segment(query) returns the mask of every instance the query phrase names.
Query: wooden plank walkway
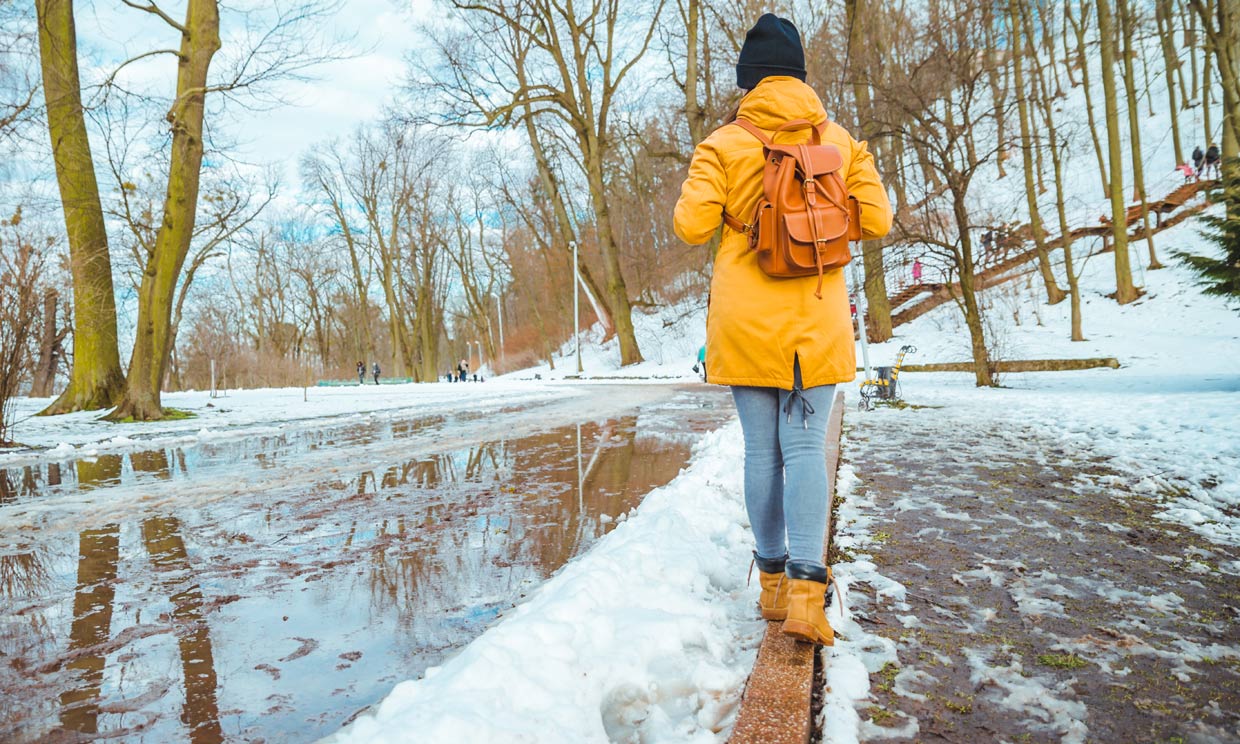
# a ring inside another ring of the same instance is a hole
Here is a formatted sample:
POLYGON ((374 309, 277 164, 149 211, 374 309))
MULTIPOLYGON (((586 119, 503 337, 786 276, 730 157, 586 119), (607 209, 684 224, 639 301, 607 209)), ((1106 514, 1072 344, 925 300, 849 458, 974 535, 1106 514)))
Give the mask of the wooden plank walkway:
MULTIPOLYGON (((729 739, 730 744, 808 744, 812 731, 811 708, 815 645, 796 642, 782 633, 782 622, 770 621, 767 625, 754 667, 747 682, 736 724, 729 739)), ((834 499, 836 475, 838 469, 845 393, 837 391, 831 410, 828 425, 826 454, 829 498, 834 499)), ((829 551, 832 530, 829 521, 824 547, 824 558, 829 551)), ((829 501, 828 520, 831 512, 829 501)))
MULTIPOLYGON (((1187 208, 1183 208, 1192 197, 1214 185, 1215 181, 1202 181, 1183 184, 1162 199, 1147 202, 1147 208, 1157 219, 1151 231, 1156 234, 1177 224, 1205 208, 1206 203, 1199 203, 1187 208), (1168 219, 1161 219, 1168 212, 1175 213, 1168 219)), ((976 280, 977 289, 985 289, 1025 275, 1012 270, 1036 259, 1036 248, 1030 248, 978 272, 976 280)), ((942 284, 925 284, 925 288, 931 291, 930 296, 892 316, 892 327, 905 324, 951 300, 953 291, 958 289, 942 284)), ((1102 254, 1110 250, 1108 236, 1112 234, 1111 225, 1104 215, 1100 224, 1084 226, 1069 230, 1068 243, 1087 236, 1103 236, 1102 254)), ((1063 236, 1048 238, 1046 246, 1048 253, 1063 247, 1063 236)), ((1140 205, 1128 208, 1128 226, 1140 221, 1140 205)), ((1128 236, 1130 241, 1144 238, 1144 226, 1137 226, 1136 231, 1128 236)), ((1028 225, 1023 225, 1017 232, 1028 229, 1028 225)), ((892 308, 898 307, 893 301, 892 308)))

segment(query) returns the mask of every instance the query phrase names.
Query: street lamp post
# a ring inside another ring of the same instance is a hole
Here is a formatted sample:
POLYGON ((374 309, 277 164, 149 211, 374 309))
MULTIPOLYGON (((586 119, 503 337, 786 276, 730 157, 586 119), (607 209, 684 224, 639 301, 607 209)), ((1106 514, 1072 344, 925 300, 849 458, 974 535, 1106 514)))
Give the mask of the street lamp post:
POLYGON ((854 259, 851 265, 852 283, 856 298, 858 335, 862 351, 865 379, 873 379, 870 362, 865 315, 868 308, 868 304, 863 280, 860 278, 857 263, 854 259))
POLYGON ((579 329, 579 278, 578 245, 576 241, 571 242, 573 254, 573 308, 575 349, 577 372, 578 376, 583 372, 583 368, 581 358, 581 353, 579 329))
POLYGON ((504 360, 504 334, 503 311, 503 296, 501 292, 497 297, 497 306, 499 330, 499 344, 500 362, 502 367, 504 360))

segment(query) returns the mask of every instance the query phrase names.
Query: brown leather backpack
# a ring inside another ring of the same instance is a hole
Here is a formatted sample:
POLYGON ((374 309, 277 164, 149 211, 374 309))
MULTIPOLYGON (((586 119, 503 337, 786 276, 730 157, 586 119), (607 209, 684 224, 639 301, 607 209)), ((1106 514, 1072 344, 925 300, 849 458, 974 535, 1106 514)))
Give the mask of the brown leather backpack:
POLYGON ((824 270, 846 266, 851 260, 849 241, 861 239, 860 212, 858 201, 849 195, 840 171, 845 163, 837 147, 820 143, 824 125, 815 128, 807 119, 792 120, 777 128, 775 132, 811 128, 812 142, 799 144, 776 144, 749 120, 737 119, 733 124, 744 129, 762 142, 765 163, 763 175, 764 195, 760 200, 748 225, 725 211, 722 217, 728 226, 749 236, 750 249, 756 251, 760 268, 768 275, 781 278, 800 277, 817 274, 819 279, 815 294, 820 300, 824 270))

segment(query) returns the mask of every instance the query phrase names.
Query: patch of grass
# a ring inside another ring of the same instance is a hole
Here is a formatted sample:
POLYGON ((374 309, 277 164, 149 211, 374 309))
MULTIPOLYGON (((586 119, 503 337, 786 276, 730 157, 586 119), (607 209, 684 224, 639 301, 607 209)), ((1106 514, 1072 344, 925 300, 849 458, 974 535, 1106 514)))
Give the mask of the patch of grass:
POLYGON ((888 541, 893 537, 890 533, 883 531, 879 531, 872 536, 872 540, 877 543, 883 543, 888 541))
POLYGON ((1065 669, 1069 670, 1082 668, 1090 663, 1075 654, 1060 654, 1048 653, 1037 655, 1037 662, 1045 666, 1060 669, 1065 669))
MULTIPOLYGON (((163 417, 160 421, 171 421, 192 419, 199 417, 196 413, 182 409, 170 408, 163 408, 163 417)), ((123 424, 134 423, 145 423, 137 420, 132 416, 129 416, 114 422, 123 424)))
POLYGON ((883 724, 891 721, 895 717, 893 713, 883 708, 876 706, 871 706, 868 711, 871 717, 871 721, 876 725, 882 726, 883 724))
POLYGON ((944 704, 948 709, 962 715, 970 715, 972 712, 972 698, 971 696, 965 701, 946 700, 944 704))
POLYGON ((883 692, 889 693, 893 691, 895 679, 899 672, 899 668, 895 663, 887 662, 881 670, 876 674, 883 680, 876 684, 876 689, 883 692))

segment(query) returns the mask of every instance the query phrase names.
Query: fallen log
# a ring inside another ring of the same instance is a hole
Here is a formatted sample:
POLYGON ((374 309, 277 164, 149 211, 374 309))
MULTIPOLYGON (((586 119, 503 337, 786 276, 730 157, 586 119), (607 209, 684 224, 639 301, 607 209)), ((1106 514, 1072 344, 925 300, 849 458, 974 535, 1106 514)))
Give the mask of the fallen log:
MULTIPOLYGON (((1099 358, 1022 360, 997 361, 991 364, 992 371, 1000 373, 1041 372, 1052 371, 1069 371, 1099 368, 1110 368, 1117 369, 1121 366, 1117 359, 1112 357, 1099 358)), ((946 362, 948 363, 906 364, 901 367, 901 372, 973 372, 973 362, 946 362)), ((864 371, 859 368, 858 372, 864 371)))

